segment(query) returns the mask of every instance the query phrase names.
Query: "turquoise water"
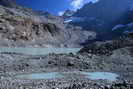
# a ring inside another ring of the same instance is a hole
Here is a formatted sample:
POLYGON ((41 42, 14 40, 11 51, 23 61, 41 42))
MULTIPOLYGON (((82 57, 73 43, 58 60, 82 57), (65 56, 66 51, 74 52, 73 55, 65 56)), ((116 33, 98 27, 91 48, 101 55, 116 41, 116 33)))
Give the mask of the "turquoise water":
POLYGON ((112 81, 116 81, 118 76, 117 74, 108 72, 81 72, 81 74, 86 75, 87 78, 94 80, 99 80, 99 79, 112 81))
POLYGON ((61 73, 55 72, 52 72, 48 73, 40 73, 26 74, 14 76, 17 78, 24 79, 52 79, 59 78, 63 78, 63 75, 59 74, 61 73))
POLYGON ((12 52, 25 54, 36 55, 45 55, 51 53, 58 53, 56 54, 65 53, 71 53, 69 52, 75 53, 79 51, 81 49, 79 48, 20 48, 22 47, 18 48, 14 48, 2 47, 4 48, 0 48, 0 52, 12 52))
MULTIPOLYGON (((60 78, 64 78, 65 77, 65 73, 66 73, 68 78, 69 76, 69 72, 63 72, 63 76, 61 73, 57 72, 51 72, 49 73, 39 73, 25 74, 15 76, 16 78, 27 79, 51 79, 60 78)), ((118 76, 117 74, 108 72, 76 72, 79 73, 82 75, 85 75, 85 78, 88 78, 92 80, 99 80, 99 79, 111 81, 116 81, 118 76)))

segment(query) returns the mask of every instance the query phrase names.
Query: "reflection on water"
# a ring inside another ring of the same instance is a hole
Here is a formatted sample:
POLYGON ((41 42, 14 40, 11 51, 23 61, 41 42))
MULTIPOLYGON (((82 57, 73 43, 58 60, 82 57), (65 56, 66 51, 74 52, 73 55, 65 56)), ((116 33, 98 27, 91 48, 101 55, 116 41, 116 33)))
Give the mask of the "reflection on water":
MULTIPOLYGON (((63 76, 61 73, 57 72, 51 72, 49 73, 38 73, 26 74, 14 76, 17 78, 26 79, 50 79, 61 78, 65 77, 66 74, 68 79, 69 75, 69 72, 63 72, 63 76)), ((92 80, 99 80, 99 79, 111 81, 116 81, 118 76, 117 74, 108 72, 76 72, 81 74, 79 75, 85 75, 85 78, 88 78, 92 80)))
POLYGON ((116 81, 118 76, 117 74, 108 72, 82 72, 80 73, 86 75, 87 78, 94 80, 99 80, 100 79, 112 81, 116 81))
POLYGON ((58 53, 56 54, 63 53, 71 53, 69 52, 75 53, 79 51, 81 49, 79 48, 20 48, 22 47, 18 48, 10 48, 6 47, 8 48, 4 47, 2 48, 0 48, 0 52, 9 52, 20 53, 24 54, 37 55, 45 55, 51 53, 58 53))
POLYGON ((24 79, 52 79, 59 78, 63 78, 63 75, 59 74, 61 73, 56 72, 53 72, 49 73, 40 73, 26 74, 14 76, 17 78, 24 79))

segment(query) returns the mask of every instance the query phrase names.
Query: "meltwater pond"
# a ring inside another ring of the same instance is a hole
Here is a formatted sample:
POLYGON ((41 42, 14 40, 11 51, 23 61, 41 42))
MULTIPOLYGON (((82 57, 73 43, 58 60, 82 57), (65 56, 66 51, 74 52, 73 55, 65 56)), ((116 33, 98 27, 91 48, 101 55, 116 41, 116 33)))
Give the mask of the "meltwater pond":
POLYGON ((94 80, 99 80, 99 79, 112 81, 116 81, 117 79, 117 77, 119 77, 117 74, 108 72, 82 72, 80 73, 84 75, 88 78, 94 80))
POLYGON ((49 73, 40 73, 26 74, 20 75, 16 75, 15 78, 26 79, 52 79, 59 78, 63 78, 63 74, 62 76, 59 72, 51 72, 49 73))
POLYGON ((80 74, 79 77, 80 79, 80 75, 85 75, 85 79, 86 78, 93 80, 99 80, 99 79, 111 81, 116 81, 118 76, 117 74, 108 72, 62 72, 64 73, 56 72, 52 72, 48 73, 34 73, 28 74, 16 75, 15 78, 26 79, 50 79, 61 78, 65 78, 67 74, 67 78, 70 76, 68 75, 73 73, 76 74, 74 73, 80 74))
POLYGON ((14 48, 2 47, 4 48, 0 48, 0 52, 8 52, 19 53, 33 55, 45 55, 50 53, 54 53, 58 54, 63 53, 71 53, 69 52, 74 53, 75 53, 79 51, 81 49, 79 48, 32 48, 28 47, 30 48, 24 48, 26 47, 22 48, 24 47, 14 48))

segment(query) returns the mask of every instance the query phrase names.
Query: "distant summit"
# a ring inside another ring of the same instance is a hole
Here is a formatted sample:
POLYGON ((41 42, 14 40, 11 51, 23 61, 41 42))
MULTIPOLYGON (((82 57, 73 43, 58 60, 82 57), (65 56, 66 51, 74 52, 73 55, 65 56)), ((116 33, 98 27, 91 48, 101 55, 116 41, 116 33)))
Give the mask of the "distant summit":
MULTIPOLYGON (((91 30, 96 32, 101 35, 99 38, 102 36, 105 36, 105 34, 109 33, 110 35, 106 35, 109 36, 111 36, 111 33, 113 27, 114 27, 119 24, 127 24, 133 22, 133 12, 132 10, 133 4, 132 0, 99 0, 98 2, 94 3, 88 3, 83 6, 83 7, 73 14, 73 17, 84 18, 85 18, 84 23, 83 21, 81 22, 75 22, 71 23, 73 22, 69 23, 77 26, 80 26, 86 30, 91 30)), ((104 38, 106 37, 102 37, 104 38)))
POLYGON ((0 5, 2 5, 8 7, 12 7, 16 6, 16 2, 15 4, 16 0, 0 0, 0 5))
POLYGON ((74 14, 77 16, 83 16, 92 17, 92 16, 96 17, 100 19, 100 18, 106 20, 112 21, 114 19, 119 18, 116 16, 120 16, 127 11, 129 7, 129 2, 132 0, 100 0, 96 3, 90 3, 86 4, 74 14))
POLYGON ((62 16, 65 18, 71 17, 75 12, 76 11, 68 10, 70 9, 66 10, 62 16))
POLYGON ((89 3, 85 5, 74 14, 74 16, 81 17, 82 17, 93 18, 91 17, 101 20, 103 22, 110 24, 114 25, 112 24, 122 23, 124 22, 128 11, 131 3, 129 2, 132 0, 99 0, 99 2, 95 3, 89 3))

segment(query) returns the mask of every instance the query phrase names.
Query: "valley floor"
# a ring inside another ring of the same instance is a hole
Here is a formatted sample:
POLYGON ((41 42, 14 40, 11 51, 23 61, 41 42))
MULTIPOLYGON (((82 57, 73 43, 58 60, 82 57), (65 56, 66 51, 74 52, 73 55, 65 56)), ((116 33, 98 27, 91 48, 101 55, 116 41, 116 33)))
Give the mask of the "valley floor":
MULTIPOLYGON (((64 23, 64 18, 59 16, 54 16, 46 12, 35 11, 31 9, 20 6, 10 2, 8 0, 1 0, 4 4, 5 1, 9 2, 6 6, 2 4, 0 7, 0 89, 133 89, 133 33, 129 34, 129 36, 123 40, 122 37, 118 40, 109 41, 101 42, 95 42, 97 36, 101 35, 105 38, 109 36, 103 36, 104 32, 103 28, 106 27, 102 20, 97 19, 90 18, 90 24, 94 23, 95 28, 95 23, 98 25, 98 34, 92 29, 93 25, 90 27, 85 21, 85 26, 89 27, 90 30, 84 29, 78 26, 73 26, 72 24, 64 23), (46 54, 49 50, 41 49, 43 48, 67 48, 68 52, 65 49, 64 52, 60 52, 54 51, 54 53, 46 54), (69 48, 80 48, 83 47, 80 51, 76 49, 76 53, 72 53, 71 50, 68 50, 69 48), (98 73, 100 75, 96 75, 91 79, 91 74, 87 77, 86 73, 98 73), (12 49, 5 50, 3 47, 14 47, 17 49, 16 51, 12 51, 12 49), (50 79, 43 79, 45 78, 40 79, 42 72, 45 76, 50 77, 50 79), (84 47, 82 45, 93 41, 94 43, 88 45, 84 47), (23 77, 15 77, 21 75, 26 75, 23 77), (34 47, 33 49, 27 50, 29 48, 34 47), (18 50, 17 47, 23 47, 18 50), (48 76, 47 73, 53 73, 48 76), (99 33, 100 32, 102 29, 103 33, 99 33), (99 78, 100 79, 95 79, 95 77, 99 78), (34 75, 28 75, 32 73, 34 75), (107 75, 109 79, 106 79, 107 75), (26 46, 27 48, 22 48, 26 46), (36 49, 40 51, 33 50, 36 49), (35 75, 37 73, 40 75, 35 75), (52 78, 55 76, 57 78, 52 78), (101 24, 101 20, 103 24, 101 24), (40 49, 36 48, 40 47, 40 49)), ((133 24, 127 24, 129 25, 115 27, 111 34, 118 37, 120 35, 119 30, 128 29, 132 29, 133 24)))
POLYGON ((101 55, 89 54, 85 53, 83 54, 79 53, 75 54, 71 53, 67 54, 57 54, 53 53, 46 55, 29 55, 17 53, 1 53, 0 56, 0 88, 3 89, 132 89, 133 87, 133 54, 131 50, 133 49, 132 47, 124 47, 126 48, 121 48, 113 51, 113 54, 107 56, 105 55, 101 55), (114 73, 118 75, 117 80, 112 82, 112 81, 102 79, 98 80, 96 80, 90 79, 85 76, 81 74, 78 73, 80 72, 107 72, 114 73), (64 75, 66 77, 61 78, 45 79, 34 79, 18 78, 14 77, 17 75, 35 73, 52 73, 54 72, 58 72, 64 75))

